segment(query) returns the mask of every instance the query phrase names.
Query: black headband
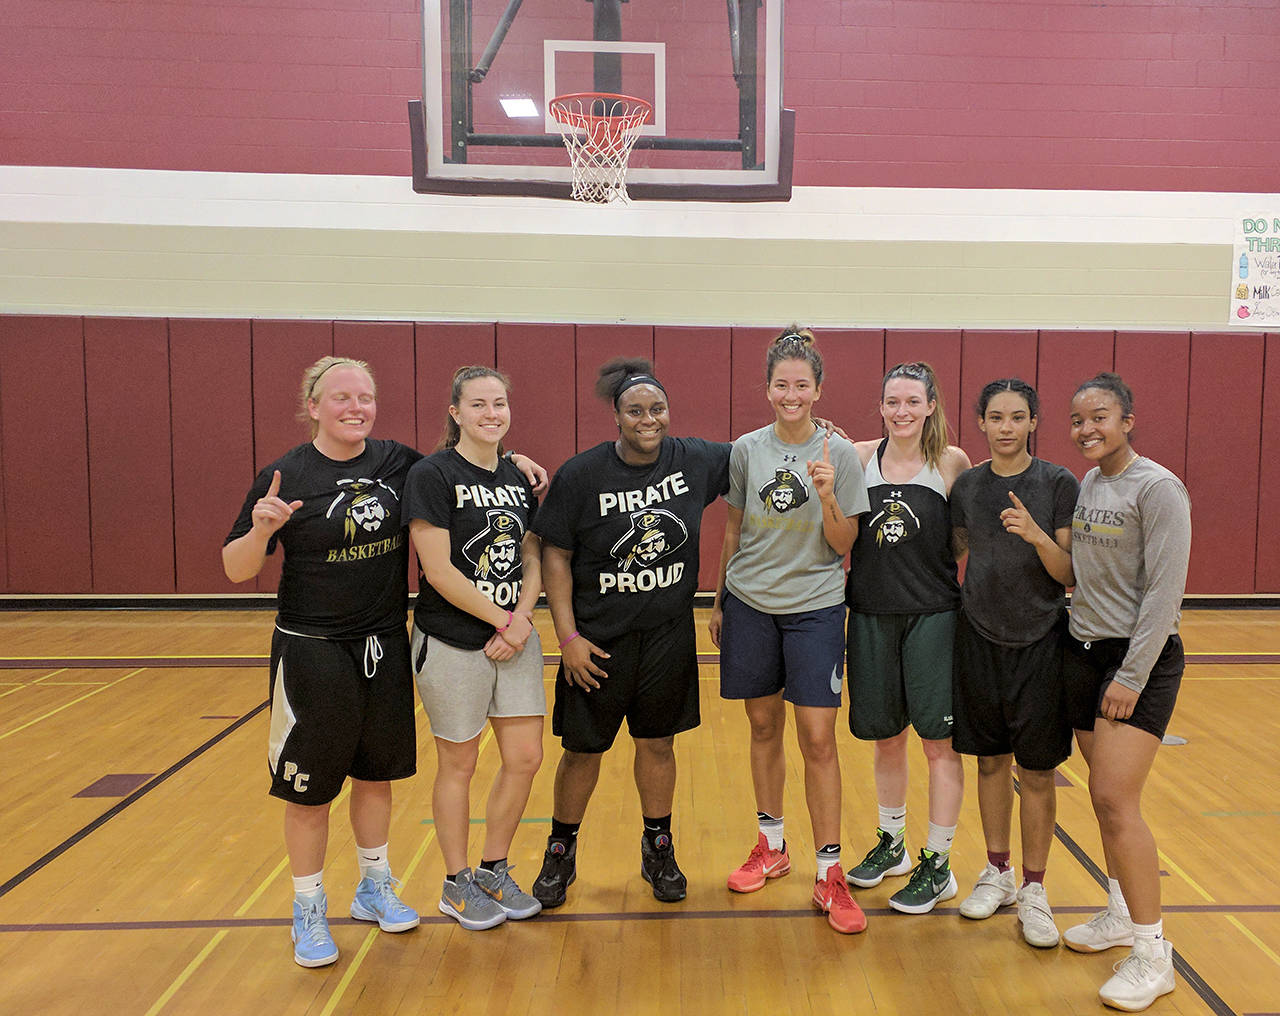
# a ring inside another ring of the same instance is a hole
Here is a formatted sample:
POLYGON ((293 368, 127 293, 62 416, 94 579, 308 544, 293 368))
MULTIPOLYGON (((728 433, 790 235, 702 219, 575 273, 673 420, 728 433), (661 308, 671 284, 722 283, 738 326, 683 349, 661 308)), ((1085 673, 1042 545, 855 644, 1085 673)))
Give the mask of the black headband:
POLYGON ((311 382, 308 391, 307 398, 310 399, 319 380, 330 369, 339 365, 354 365, 354 361, 346 358, 335 358, 334 361, 325 366, 315 377, 311 382))
POLYGON ((641 374, 629 375, 621 380, 614 390, 613 403, 616 409, 620 398, 627 389, 640 385, 652 385, 666 394, 665 388, 656 378, 649 374, 641 374))

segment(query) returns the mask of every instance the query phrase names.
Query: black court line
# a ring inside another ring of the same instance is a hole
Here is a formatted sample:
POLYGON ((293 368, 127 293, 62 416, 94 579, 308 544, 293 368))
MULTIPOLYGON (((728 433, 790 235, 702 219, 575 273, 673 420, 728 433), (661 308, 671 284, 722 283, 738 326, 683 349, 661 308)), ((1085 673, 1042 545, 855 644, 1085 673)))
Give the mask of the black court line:
POLYGON ((72 835, 0 886, 0 899, 44 867, 185 767, 267 708, 268 700, 263 702, 195 749, 179 761, 118 802, 104 813, 72 835))
MULTIPOLYGON (((811 907, 802 909, 706 910, 690 910, 676 909, 640 912, 543 913, 537 916, 537 923, 580 923, 670 920, 681 921, 731 919, 786 919, 825 918, 825 914, 811 907)), ((158 921, 80 922, 0 924, 0 933, 106 931, 132 931, 290 927, 293 921, 289 917, 158 921)), ((1163 908, 1163 913, 1192 914, 1280 914, 1280 905, 1223 905, 1168 906, 1163 908)), ((1055 914, 1090 914, 1097 911, 1097 906, 1054 907, 1055 914)), ((346 917, 330 917, 329 925, 369 927, 369 923, 346 917)), ((865 908, 867 917, 901 917, 892 908, 865 908)), ((422 923, 446 926, 455 923, 453 917, 422 915, 422 923)), ((958 907, 937 907, 931 913, 938 916, 959 916, 958 907)), ((1008 907, 996 916, 1009 920, 1016 919, 1016 910, 1008 907)), ((1184 963, 1179 972, 1191 971, 1184 963)))
MULTIPOLYGON (((1173 963, 1175 970, 1217 1016, 1238 1016, 1235 1012, 1209 985, 1175 948, 1173 952, 1173 963)), ((1104 891, 1108 891, 1108 879, 1106 874, 1079 844, 1075 842, 1061 826, 1055 823, 1054 832, 1055 837, 1104 891)), ((1238 908, 1215 909, 1214 905, 1182 907, 1161 906, 1162 913, 1236 913, 1238 908)), ((1073 908, 1062 907, 1054 909, 1059 913, 1075 911, 1096 912, 1098 908, 1073 908)), ((1280 908, 1269 908, 1261 912, 1280 912, 1280 908)), ((1015 778, 1015 789, 1020 795, 1020 788, 1015 778)), ((1247 912, 1253 912, 1246 908, 1242 908, 1247 912)))
MULTIPOLYGON (((79 669, 122 669, 139 666, 165 669, 220 667, 236 668, 268 666, 269 656, 226 656, 140 657, 104 657, 98 658, 82 657, 0 658, 0 670, 60 668, 79 669)), ((1232 654, 1200 654, 1188 653, 1186 659, 1187 665, 1280 665, 1280 653, 1232 654)), ((715 665, 720 663, 720 653, 697 653, 698 664, 715 665)), ((557 665, 560 660, 559 654, 544 653, 543 665, 557 665)))

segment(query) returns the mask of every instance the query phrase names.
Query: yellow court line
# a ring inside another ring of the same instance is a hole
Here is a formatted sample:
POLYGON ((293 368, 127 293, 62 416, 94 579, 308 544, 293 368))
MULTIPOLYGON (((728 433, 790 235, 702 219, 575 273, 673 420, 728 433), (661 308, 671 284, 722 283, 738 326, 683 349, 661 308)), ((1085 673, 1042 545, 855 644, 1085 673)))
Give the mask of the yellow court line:
MULTIPOLYGON (((349 967, 321 1012, 320 1016, 331 1016, 350 984, 377 936, 378 929, 373 929, 367 937, 349 967)), ((409 880, 435 837, 435 829, 434 824, 426 835, 409 863, 404 870, 404 882, 409 880)), ((493 738, 493 727, 488 727, 477 748, 477 756, 481 756, 493 738)))
POLYGON ((17 733, 62 711, 118 684, 148 669, 144 667, 133 671, 116 680, 95 689, 17 727, 0 734, 0 740, 17 733))
MULTIPOLYGON (((211 954, 216 947, 229 933, 224 929, 217 932, 210 941, 167 988, 144 1016, 156 1016, 211 954)), ((235 918, 243 917, 274 882, 288 865, 287 853, 234 913, 235 918)), ((380 929, 374 928, 356 954, 352 967, 342 979, 325 1013, 329 1013, 340 997, 353 972, 370 947, 380 929)), ((433 826, 405 872, 406 881, 425 852, 434 835, 433 826)), ((341 803, 350 793, 351 782, 344 782, 343 789, 331 803, 331 808, 341 803)), ((479 748, 481 752, 492 733, 490 728, 479 748)), ((415 718, 423 708, 420 701, 414 712, 415 718)))
POLYGON ((1234 915, 1228 915, 1228 921, 1269 958, 1280 967, 1280 956, 1257 937, 1234 915))
POLYGON ((210 941, 192 960, 151 1007, 147 1011, 145 1016, 156 1016, 190 977, 219 943, 227 936, 228 932, 224 929, 216 932, 210 941))
POLYGON ((30 684, 38 684, 50 678, 65 672, 70 668, 61 668, 34 680, 30 684))

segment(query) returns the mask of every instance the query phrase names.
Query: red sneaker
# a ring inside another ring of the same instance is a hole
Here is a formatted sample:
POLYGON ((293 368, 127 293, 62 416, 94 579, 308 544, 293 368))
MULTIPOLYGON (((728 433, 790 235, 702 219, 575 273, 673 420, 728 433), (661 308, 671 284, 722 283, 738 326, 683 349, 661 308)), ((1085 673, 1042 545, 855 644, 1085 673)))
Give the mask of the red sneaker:
POLYGON ((757 891, 765 885, 766 880, 780 877, 789 873, 790 869, 789 856, 784 845, 781 851, 770 849, 765 833, 760 833, 757 844, 751 851, 745 863, 729 875, 727 882, 728 888, 734 892, 747 893, 757 891))
POLYGON ((845 934, 852 934, 864 931, 867 926, 866 916, 850 894, 840 865, 836 864, 829 869, 826 879, 816 881, 813 896, 813 903, 827 913, 829 923, 834 930, 845 934))

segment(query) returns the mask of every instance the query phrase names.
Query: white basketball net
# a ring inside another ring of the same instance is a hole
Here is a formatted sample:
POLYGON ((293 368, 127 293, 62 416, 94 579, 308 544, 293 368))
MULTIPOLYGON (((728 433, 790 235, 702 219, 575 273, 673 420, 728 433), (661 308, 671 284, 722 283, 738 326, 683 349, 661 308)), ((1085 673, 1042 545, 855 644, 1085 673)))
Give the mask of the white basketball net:
POLYGON ((571 198, 597 204, 616 200, 629 201, 625 183, 629 154, 651 112, 651 104, 644 100, 620 95, 584 93, 557 97, 550 102, 549 111, 560 127, 562 137, 570 156, 572 179, 571 198))

